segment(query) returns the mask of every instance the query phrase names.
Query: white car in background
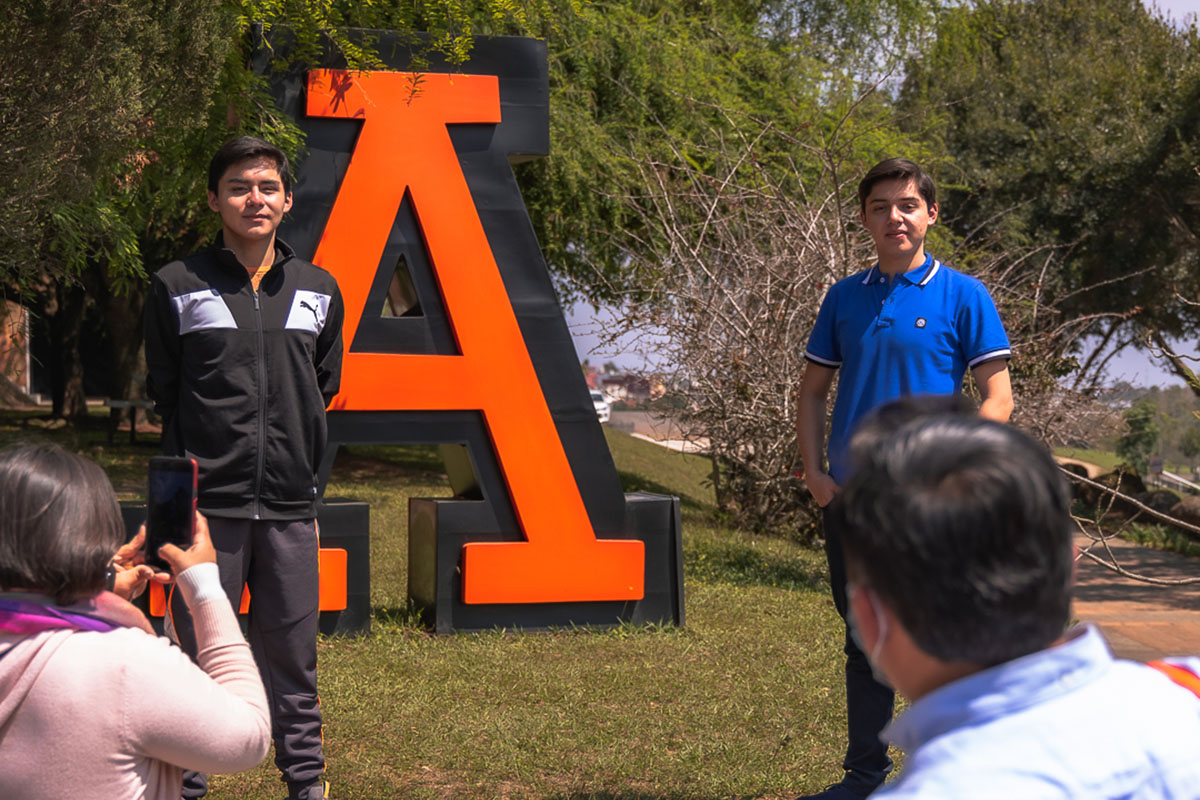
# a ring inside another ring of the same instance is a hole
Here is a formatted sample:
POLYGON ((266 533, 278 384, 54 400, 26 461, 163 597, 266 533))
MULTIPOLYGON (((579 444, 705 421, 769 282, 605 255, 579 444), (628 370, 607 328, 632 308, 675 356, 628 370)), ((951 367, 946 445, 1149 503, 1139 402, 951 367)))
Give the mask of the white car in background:
POLYGON ((609 422, 611 414, 611 405, 605 398, 602 392, 597 390, 590 390, 591 397, 599 422, 603 424, 609 422))

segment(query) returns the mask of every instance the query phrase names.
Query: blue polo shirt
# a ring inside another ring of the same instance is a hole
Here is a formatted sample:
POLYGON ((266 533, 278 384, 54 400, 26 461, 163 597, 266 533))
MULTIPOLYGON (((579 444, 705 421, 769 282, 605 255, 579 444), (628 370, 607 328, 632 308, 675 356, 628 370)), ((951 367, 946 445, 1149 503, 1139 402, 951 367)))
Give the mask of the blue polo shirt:
POLYGON ((805 352, 806 358, 822 366, 841 368, 828 445, 830 474, 840 485, 849 475, 846 450, 855 425, 871 410, 904 395, 959 393, 965 371, 991 359, 1011 357, 1010 344, 994 304, 981 281, 947 267, 928 254, 923 264, 890 280, 875 267, 837 282, 829 290, 821 306, 805 352))

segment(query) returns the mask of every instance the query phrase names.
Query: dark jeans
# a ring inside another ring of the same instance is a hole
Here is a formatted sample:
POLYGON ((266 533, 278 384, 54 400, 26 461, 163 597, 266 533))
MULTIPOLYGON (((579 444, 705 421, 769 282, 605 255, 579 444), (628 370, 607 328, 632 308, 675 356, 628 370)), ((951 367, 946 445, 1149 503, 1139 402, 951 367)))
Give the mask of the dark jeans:
MULTIPOLYGON (((843 767, 846 773, 843 783, 865 795, 883 782, 893 763, 887 753, 887 745, 880 740, 879 734, 892 718, 894 707, 894 691, 875 680, 867 658, 854 641, 847 625, 845 633, 847 717, 848 745, 843 767)), ((839 533, 831 528, 828 513, 824 515, 825 548, 830 571, 832 594, 838 612, 845 621, 848 611, 844 559, 839 533)))
MULTIPOLYGON (((318 630, 318 540, 314 520, 282 521, 209 518, 209 525, 223 587, 236 612, 239 606, 244 583, 251 593, 248 637, 266 690, 276 754, 275 762, 289 785, 304 785, 316 780, 324 772, 320 710, 316 686, 316 641, 318 630)), ((192 620, 180 593, 172 591, 170 617, 182 649, 195 660, 196 644, 192 620)), ((185 772, 183 798, 203 797, 208 789, 205 775, 189 771, 185 772)))

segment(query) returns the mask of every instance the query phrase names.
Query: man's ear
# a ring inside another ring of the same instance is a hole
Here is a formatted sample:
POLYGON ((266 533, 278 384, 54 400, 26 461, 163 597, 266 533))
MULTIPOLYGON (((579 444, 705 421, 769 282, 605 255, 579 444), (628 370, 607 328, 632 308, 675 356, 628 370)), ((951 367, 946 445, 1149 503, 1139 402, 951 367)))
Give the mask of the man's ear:
POLYGON ((866 586, 856 586, 854 591, 849 594, 848 598, 849 610, 853 617, 858 633, 863 651, 868 653, 872 651, 879 637, 881 625, 881 621, 878 617, 879 610, 882 606, 872 589, 866 586))
POLYGON ((286 193, 285 202, 283 208, 283 212, 286 213, 290 210, 293 204, 293 194, 290 190, 286 193))
POLYGON ((931 225, 935 224, 938 216, 939 210, 939 205, 935 202, 929 206, 929 224, 931 225))
POLYGON ((213 191, 209 190, 207 192, 207 199, 210 210, 219 213, 219 207, 217 201, 217 195, 213 191))

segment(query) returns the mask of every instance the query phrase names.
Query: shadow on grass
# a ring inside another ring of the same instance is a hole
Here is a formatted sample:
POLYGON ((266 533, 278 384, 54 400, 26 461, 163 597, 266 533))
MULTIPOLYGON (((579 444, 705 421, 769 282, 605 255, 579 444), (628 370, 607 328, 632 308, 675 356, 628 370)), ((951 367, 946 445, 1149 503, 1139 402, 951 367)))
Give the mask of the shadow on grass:
MULTIPOLYGON (((109 415, 97 409, 90 410, 88 414, 70 420, 52 417, 48 409, 24 410, 0 409, 0 438, 6 442, 41 441, 52 441, 68 449, 79 449, 94 445, 108 445, 107 437, 112 423, 109 415)), ((123 414, 119 420, 126 425, 125 430, 113 430, 113 446, 129 445, 128 416, 123 414)), ((157 433, 142 432, 137 434, 136 445, 147 445, 158 448, 160 438, 157 433)))
POLYGON ((369 472, 372 465, 390 470, 397 470, 432 474, 445 479, 445 467, 435 445, 341 445, 335 461, 334 470, 359 468, 369 472))
POLYGON ((129 444, 129 430, 115 431, 111 445, 108 441, 109 416, 100 409, 92 408, 86 416, 70 421, 52 418, 46 409, 0 410, 0 447, 28 443, 53 442, 70 451, 78 453, 100 465, 105 471, 116 492, 124 499, 144 497, 147 460, 160 451, 160 434, 147 431, 138 432, 135 444, 129 444))
POLYGON ((773 552, 771 548, 756 545, 753 540, 724 540, 710 539, 696 542, 685 550, 684 567, 686 579, 706 583, 723 583, 741 586, 757 585, 806 590, 824 590, 827 586, 827 574, 823 565, 817 565, 795 557, 773 552))
POLYGON ((679 496, 681 508, 711 511, 712 506, 695 498, 635 473, 618 470, 620 481, 625 492, 635 492, 639 491, 670 496, 679 496))

